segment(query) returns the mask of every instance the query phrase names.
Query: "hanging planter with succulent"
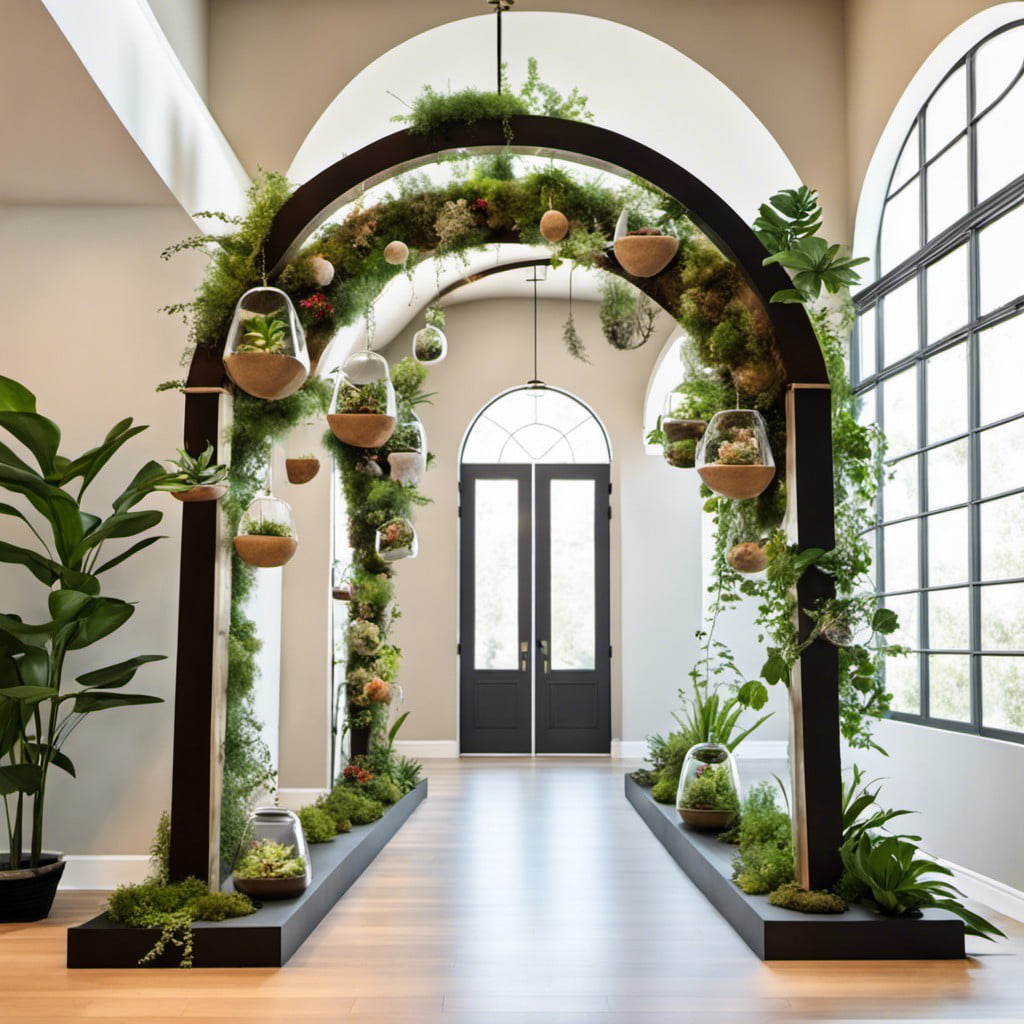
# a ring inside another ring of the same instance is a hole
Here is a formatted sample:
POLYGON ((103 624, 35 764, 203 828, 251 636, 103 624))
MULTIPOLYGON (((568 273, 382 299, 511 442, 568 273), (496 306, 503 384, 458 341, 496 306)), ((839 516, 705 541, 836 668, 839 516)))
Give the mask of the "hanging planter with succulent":
POLYGON ((343 364, 332 405, 333 411, 327 417, 331 430, 340 441, 353 447, 371 449, 380 447, 388 441, 394 431, 396 422, 396 401, 387 362, 380 354, 367 349, 349 356, 343 364))
POLYGON ((217 501, 227 492, 227 485, 222 482, 227 478, 228 469, 225 465, 212 463, 214 449, 211 442, 198 457, 192 457, 183 449, 178 449, 180 458, 176 460, 166 460, 176 469, 158 489, 168 491, 179 501, 186 502, 217 501))
POLYGON ((770 484, 775 474, 775 465, 764 422, 759 413, 753 410, 734 409, 716 413, 701 440, 697 453, 697 469, 702 480, 714 493, 733 499, 748 499, 760 495, 770 484))
POLYGON ((234 547, 239 557, 247 564, 259 568, 276 568, 284 565, 293 557, 297 549, 297 535, 290 506, 285 502, 272 496, 268 489, 253 500, 242 517, 238 534, 234 539, 234 547))
POLYGON ((445 312, 436 300, 428 308, 425 315, 425 326, 413 335, 412 355, 417 362, 427 365, 441 362, 447 356, 447 339, 443 330, 446 320, 445 312))

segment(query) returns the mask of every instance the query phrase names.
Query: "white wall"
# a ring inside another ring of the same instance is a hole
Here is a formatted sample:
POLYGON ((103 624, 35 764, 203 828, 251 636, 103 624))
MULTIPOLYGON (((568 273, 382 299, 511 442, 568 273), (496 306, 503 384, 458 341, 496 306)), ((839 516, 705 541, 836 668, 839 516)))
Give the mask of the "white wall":
MULTIPOLYGON (((156 310, 165 303, 188 298, 198 281, 202 261, 186 255, 166 264, 159 259, 161 248, 191 232, 191 220, 173 207, 0 207, 0 278, 5 286, 1 373, 22 381, 37 394, 39 409, 63 428, 63 451, 76 455, 97 443, 118 419, 129 416, 151 428, 127 444, 86 494, 89 504, 109 511, 109 503, 144 460, 169 458, 181 443, 183 403, 179 393, 155 394, 156 383, 180 375, 179 358, 185 338, 181 324, 156 310)), ((74 674, 143 653, 164 653, 169 659, 141 669, 133 689, 166 697, 166 704, 102 712, 85 719, 65 748, 79 770, 77 781, 54 771, 47 797, 46 845, 73 854, 143 853, 148 847, 160 813, 169 806, 181 506, 167 495, 155 495, 141 506, 163 508, 166 517, 157 532, 168 537, 104 576, 106 593, 138 602, 134 617, 121 631, 74 658, 74 674)), ((2 608, 42 615, 45 595, 25 571, 2 565, 0 574, 2 608)), ((22 537, 6 516, 0 523, 0 536, 21 543, 22 537)))

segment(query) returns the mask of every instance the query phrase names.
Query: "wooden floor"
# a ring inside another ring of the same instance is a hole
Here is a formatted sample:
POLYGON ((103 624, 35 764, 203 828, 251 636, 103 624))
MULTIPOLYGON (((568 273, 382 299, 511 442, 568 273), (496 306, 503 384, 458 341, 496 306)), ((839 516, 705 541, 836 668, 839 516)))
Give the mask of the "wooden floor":
POLYGON ((380 1022, 384 1024, 620 1024, 767 1022, 908 1020, 1024 1021, 1024 925, 995 918, 1012 938, 996 945, 969 939, 970 960, 953 962, 761 963, 708 904, 654 839, 622 795, 622 763, 593 759, 430 761, 430 797, 285 968, 274 970, 67 971, 64 966, 65 928, 92 916, 104 901, 101 893, 60 893, 51 920, 34 925, 0 925, 0 1022, 238 1022, 380 1022))

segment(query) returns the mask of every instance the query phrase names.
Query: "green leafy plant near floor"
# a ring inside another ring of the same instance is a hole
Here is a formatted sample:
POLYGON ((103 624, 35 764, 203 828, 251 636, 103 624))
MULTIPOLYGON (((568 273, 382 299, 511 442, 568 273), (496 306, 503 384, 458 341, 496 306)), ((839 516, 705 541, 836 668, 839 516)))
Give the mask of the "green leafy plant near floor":
POLYGON ((844 913, 849 909, 846 901, 834 893, 824 890, 805 890, 795 882, 786 882, 770 893, 768 899, 770 904, 805 913, 824 914, 844 913))
POLYGON ((733 863, 733 879, 742 891, 749 894, 766 894, 793 880, 794 874, 792 839, 792 825, 789 814, 778 807, 775 784, 768 782, 761 782, 750 789, 742 804, 738 826, 722 836, 738 843, 738 851, 733 863))
POLYGON ((297 856, 294 845, 274 842, 268 839, 251 841, 233 868, 233 875, 241 879, 262 878, 285 878, 303 876, 307 868, 303 857, 297 856))
POLYGON ((10 867, 17 870, 27 839, 29 867, 39 867, 42 855, 45 800, 51 767, 76 776, 75 766, 63 748, 70 734, 89 715, 112 709, 161 702, 163 698, 123 691, 143 665, 163 659, 164 655, 140 655, 77 675, 73 689, 66 666, 68 655, 99 643, 126 624, 135 611, 134 603, 101 594, 102 575, 159 540, 150 532, 162 520, 162 511, 135 508, 145 497, 167 482, 167 475, 155 461, 145 463, 112 502, 110 515, 95 514, 83 507, 85 492, 125 443, 146 429, 127 418, 117 423, 97 446, 72 459, 60 453, 61 431, 55 422, 37 412, 35 395, 19 382, 0 376, 0 428, 25 449, 34 466, 0 443, 0 488, 21 505, 0 504, 0 514, 22 521, 34 539, 28 546, 0 541, 0 562, 23 567, 39 586, 35 595, 45 594, 48 611, 42 622, 30 623, 14 610, 0 614, 0 790, 5 812, 10 867), (108 542, 144 536, 111 557, 106 557, 108 542))
POLYGON ((696 776, 683 787, 683 792, 679 798, 679 807, 706 810, 737 810, 739 805, 736 792, 727 766, 723 765, 706 764, 698 768, 696 776))
POLYGON ((336 820, 322 808, 311 805, 302 808, 297 812, 306 839, 309 844, 319 844, 331 842, 339 831, 349 831, 352 823, 348 823, 348 828, 339 830, 336 820))

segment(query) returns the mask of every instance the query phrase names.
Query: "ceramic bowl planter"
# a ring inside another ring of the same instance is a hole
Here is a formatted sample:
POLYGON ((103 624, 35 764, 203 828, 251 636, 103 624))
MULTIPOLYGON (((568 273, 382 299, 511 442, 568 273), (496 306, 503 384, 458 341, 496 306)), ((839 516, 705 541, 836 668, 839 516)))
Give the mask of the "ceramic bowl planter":
POLYGON ((265 493, 253 500, 242 517, 238 534, 234 539, 234 547, 239 557, 249 565, 259 568, 276 568, 285 565, 294 555, 297 549, 297 534, 291 510, 287 503, 265 493))
POLYGON ((235 889, 259 900, 286 899, 300 895, 309 885, 312 879, 308 847, 299 819, 294 812, 277 807, 257 808, 250 820, 250 830, 253 838, 236 863, 232 878, 235 889))
POLYGON ((425 434, 421 423, 417 420, 398 424, 389 443, 390 451, 387 457, 391 480, 404 486, 417 486, 426 468, 427 452, 425 434))
POLYGON ((174 498, 179 501, 188 503, 193 502, 217 501, 227 493, 227 485, 197 485, 185 491, 177 492, 172 492, 174 498))
POLYGON ((727 747, 716 743, 702 743, 691 748, 683 762, 676 800, 677 812, 688 827, 703 830, 717 830, 726 828, 733 823, 738 813, 740 804, 740 786, 736 762, 727 747))
POLYGON ((414 527, 409 520, 400 518, 391 520, 380 527, 376 537, 376 549, 379 556, 385 563, 407 558, 415 558, 418 552, 418 544, 414 527))
POLYGON ((728 410, 716 414, 710 422, 697 450, 697 469, 702 480, 714 493, 733 499, 748 499, 760 495, 771 482, 775 473, 775 465, 764 422, 760 414, 753 410, 728 410))
POLYGON ((623 270, 634 277, 647 278, 655 276, 667 267, 678 251, 679 241, 674 236, 664 235, 654 229, 640 229, 614 240, 614 254, 623 270))
MULTIPOLYGON (((42 920, 48 916, 65 866, 63 854, 43 851, 40 866, 36 868, 29 867, 29 858, 25 854, 18 869, 0 869, 0 923, 27 922, 42 920)), ((0 864, 9 863, 8 853, 0 853, 0 864)))
POLYGON ((237 303, 223 357, 226 372, 233 382, 244 391, 256 397, 271 400, 285 398, 295 393, 308 377, 310 365, 304 332, 289 297, 278 288, 259 287, 247 291, 237 303))
POLYGON ((328 419, 331 430, 340 441, 351 446, 364 449, 377 448, 387 443, 395 429, 396 418, 396 399, 386 360, 375 352, 367 350, 350 355, 342 367, 328 419))
POLYGON ((159 485, 159 489, 169 491, 175 499, 187 503, 219 500, 227 491, 227 485, 222 483, 227 477, 229 471, 225 465, 213 463, 214 449, 212 443, 208 443, 205 449, 199 456, 193 457, 184 449, 178 449, 179 458, 175 460, 167 460, 173 467, 174 471, 159 485))
POLYGON ((316 477, 320 467, 319 459, 309 456, 294 458, 286 458, 285 462, 286 474, 289 483, 299 485, 307 483, 316 477))

